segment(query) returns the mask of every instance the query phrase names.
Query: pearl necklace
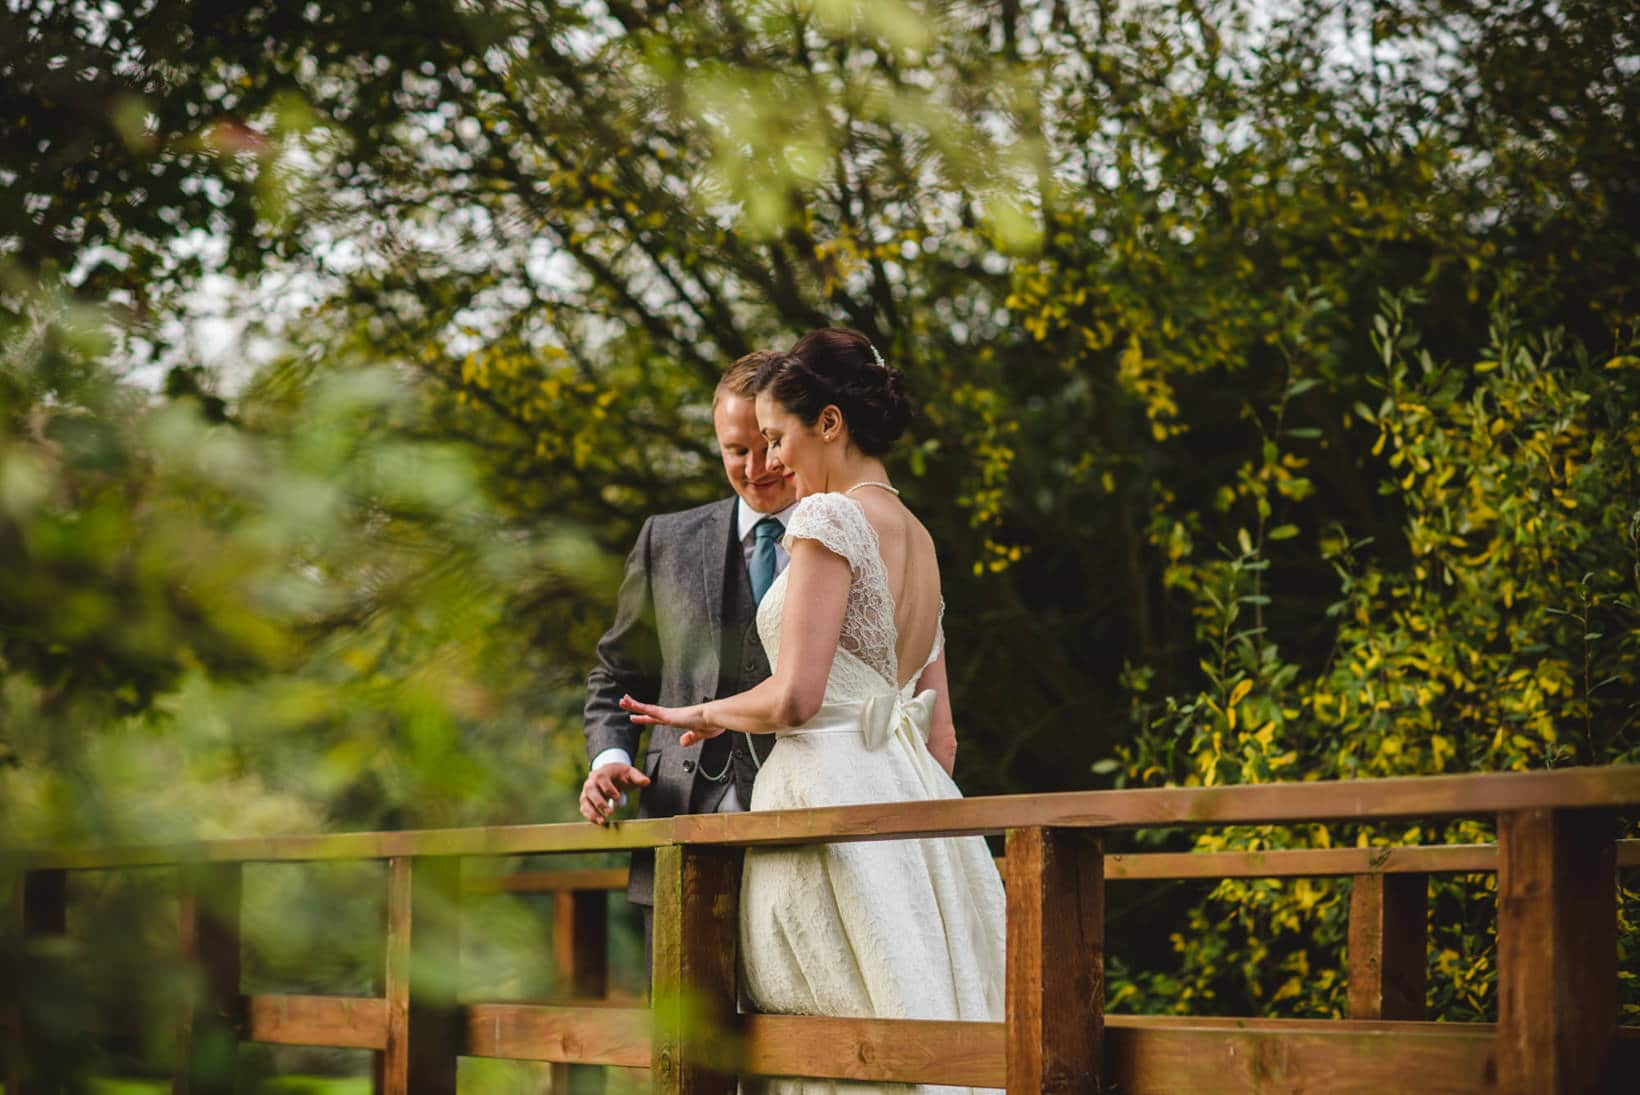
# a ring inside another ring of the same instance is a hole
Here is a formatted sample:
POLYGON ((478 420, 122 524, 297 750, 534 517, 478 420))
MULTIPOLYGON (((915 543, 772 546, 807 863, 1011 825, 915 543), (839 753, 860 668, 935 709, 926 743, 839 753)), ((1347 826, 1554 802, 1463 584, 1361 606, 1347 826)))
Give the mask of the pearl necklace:
POLYGON ((851 495, 856 491, 864 487, 878 487, 886 490, 897 496, 901 493, 899 490, 888 483, 880 481, 862 481, 847 489, 844 493, 847 495, 851 495))

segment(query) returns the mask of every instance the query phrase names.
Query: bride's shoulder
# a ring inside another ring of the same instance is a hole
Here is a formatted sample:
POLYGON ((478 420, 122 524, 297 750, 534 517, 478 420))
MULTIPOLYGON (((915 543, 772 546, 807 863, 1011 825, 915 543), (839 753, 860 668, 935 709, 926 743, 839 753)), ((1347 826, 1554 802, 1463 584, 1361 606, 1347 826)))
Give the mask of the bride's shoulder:
POLYGON ((854 499, 840 492, 821 492, 806 495, 797 502, 792 514, 792 521, 796 522, 801 518, 831 520, 861 520, 864 516, 862 509, 854 499))
POLYGON ((787 524, 788 538, 815 540, 830 550, 846 558, 856 568, 864 564, 874 547, 875 531, 858 504, 852 499, 840 493, 827 492, 807 495, 798 501, 787 524))

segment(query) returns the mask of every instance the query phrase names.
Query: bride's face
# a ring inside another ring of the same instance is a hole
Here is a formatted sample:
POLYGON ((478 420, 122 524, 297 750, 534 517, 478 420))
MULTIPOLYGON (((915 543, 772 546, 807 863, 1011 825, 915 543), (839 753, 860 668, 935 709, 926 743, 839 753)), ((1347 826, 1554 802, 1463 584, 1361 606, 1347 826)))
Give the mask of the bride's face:
POLYGON ((766 391, 758 394, 756 401, 757 418, 760 431, 768 443, 767 464, 771 471, 778 471, 794 486, 798 498, 823 491, 825 487, 826 454, 829 447, 821 436, 826 412, 814 424, 806 424, 775 400, 771 394, 766 391))

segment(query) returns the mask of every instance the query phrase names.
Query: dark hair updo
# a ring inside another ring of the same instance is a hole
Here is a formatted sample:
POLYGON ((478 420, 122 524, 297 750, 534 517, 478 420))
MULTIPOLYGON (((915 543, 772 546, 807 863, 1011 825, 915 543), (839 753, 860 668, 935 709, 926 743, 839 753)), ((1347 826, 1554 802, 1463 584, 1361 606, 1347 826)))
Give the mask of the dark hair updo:
POLYGON ((757 374, 756 391, 770 393, 777 403, 809 426, 814 423, 826 405, 836 405, 842 414, 853 443, 869 456, 883 456, 904 432, 913 414, 903 374, 895 366, 880 364, 869 340, 858 332, 840 328, 820 328, 806 334, 787 353, 764 363, 757 374))

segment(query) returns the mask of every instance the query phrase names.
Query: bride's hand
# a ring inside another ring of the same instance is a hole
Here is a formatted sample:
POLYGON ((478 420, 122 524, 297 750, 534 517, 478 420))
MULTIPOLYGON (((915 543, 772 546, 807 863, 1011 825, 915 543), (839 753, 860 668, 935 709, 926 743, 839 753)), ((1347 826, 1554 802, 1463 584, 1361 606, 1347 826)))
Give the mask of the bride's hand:
POLYGON ((704 704, 680 708, 672 708, 644 703, 626 695, 621 698, 619 706, 630 714, 632 722, 645 725, 667 725, 676 727, 686 732, 679 737, 680 744, 686 747, 717 736, 724 732, 724 727, 709 724, 704 717, 704 704))

